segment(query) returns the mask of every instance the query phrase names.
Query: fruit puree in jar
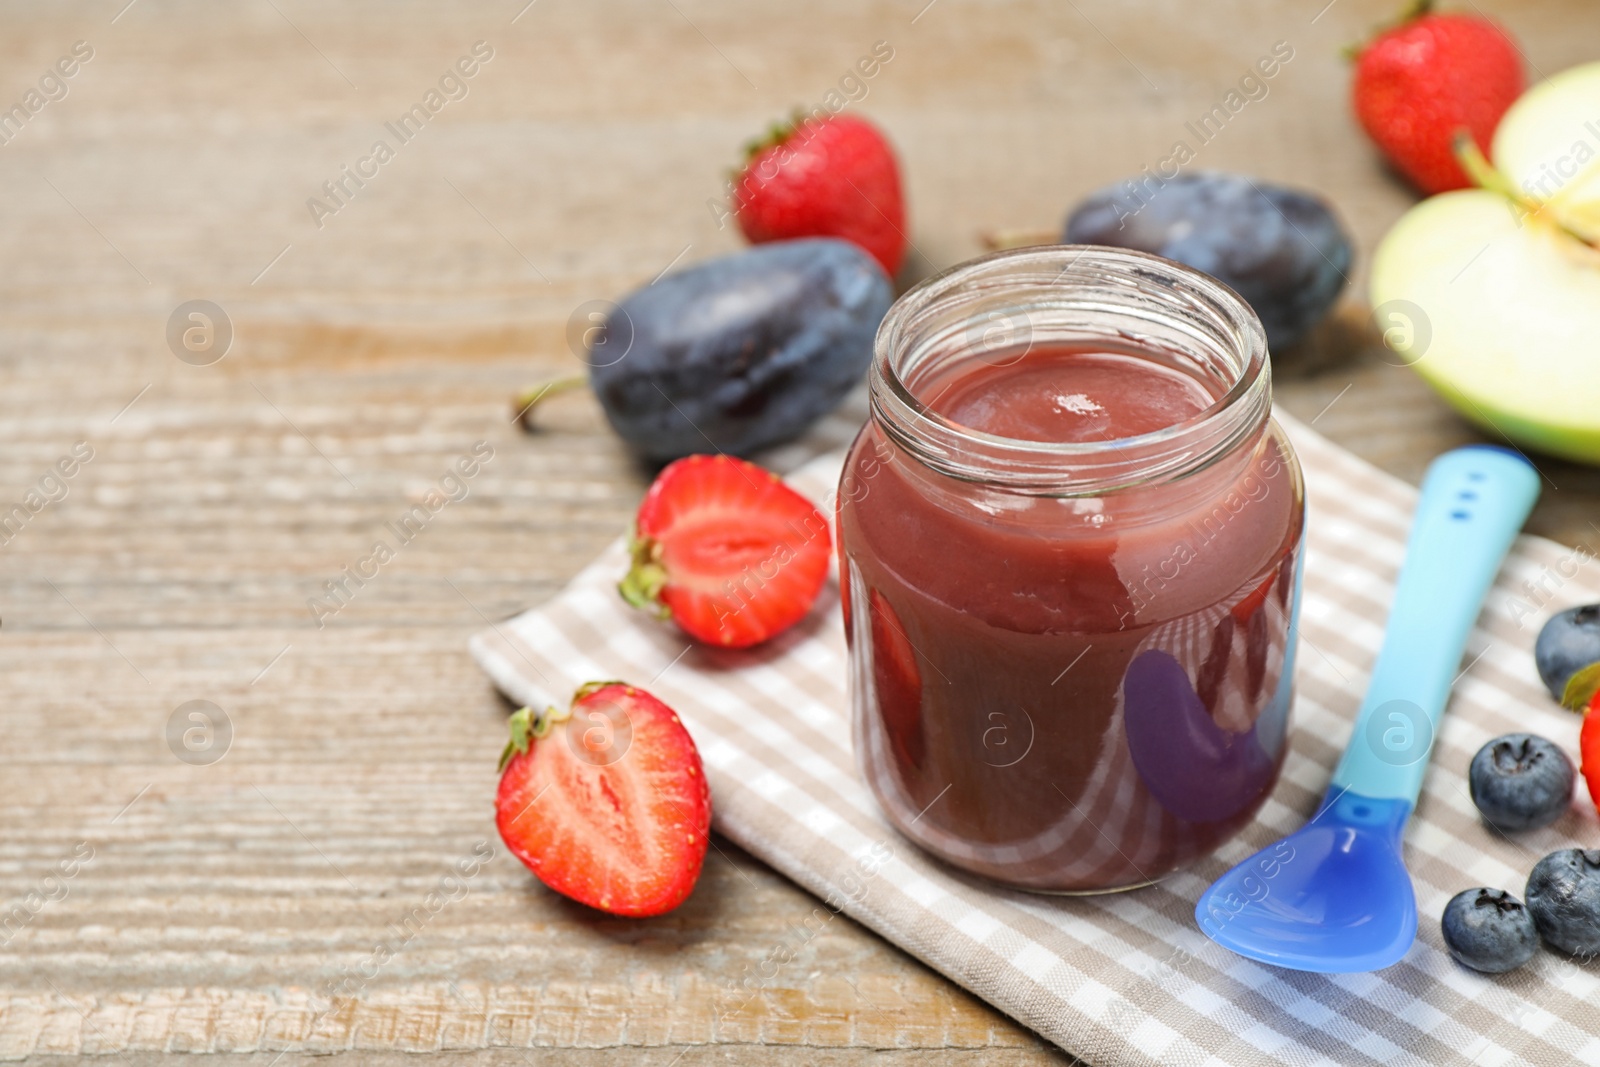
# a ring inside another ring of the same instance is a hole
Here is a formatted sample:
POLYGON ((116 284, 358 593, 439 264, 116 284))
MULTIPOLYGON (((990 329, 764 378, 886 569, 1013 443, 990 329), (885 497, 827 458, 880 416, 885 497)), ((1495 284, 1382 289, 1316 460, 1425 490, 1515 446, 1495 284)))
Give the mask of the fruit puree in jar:
MULTIPOLYGON (((955 865, 1014 886, 1058 892, 1100 891, 1146 884, 1215 849, 1249 820, 1276 781, 1285 750, 1303 501, 1297 466, 1279 429, 1264 418, 1240 443, 1194 469, 1091 495, 1028 493, 942 474, 903 450, 876 420, 866 425, 847 458, 839 499, 841 575, 850 643, 857 755, 875 795, 899 830, 955 865)), ((930 411, 981 435, 1035 442, 1103 442, 1115 453, 1133 438, 1204 419, 1226 389, 1153 351, 1102 343, 1037 345, 1005 355, 953 360, 907 388, 930 411)))

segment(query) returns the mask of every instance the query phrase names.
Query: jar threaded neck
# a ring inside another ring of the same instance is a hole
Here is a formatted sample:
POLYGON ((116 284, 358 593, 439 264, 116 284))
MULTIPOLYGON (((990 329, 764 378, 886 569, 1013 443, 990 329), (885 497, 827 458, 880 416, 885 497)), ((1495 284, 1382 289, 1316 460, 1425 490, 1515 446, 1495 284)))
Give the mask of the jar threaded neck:
POLYGON ((1094 496, 1183 477, 1206 467, 1263 432, 1271 412, 1270 370, 1264 332, 1254 312, 1234 291, 1200 272, 1150 254, 1108 247, 1060 245, 1006 250, 963 263, 919 284, 898 299, 879 328, 868 386, 874 417, 900 449, 939 473, 1032 495, 1094 496), (1086 442, 1048 442, 1002 437, 972 429, 943 416, 918 394, 918 385, 959 360, 978 360, 1001 366, 1038 345, 1096 345, 1149 352, 1197 378, 1216 399, 1204 410, 1171 426, 1135 436, 1086 442))

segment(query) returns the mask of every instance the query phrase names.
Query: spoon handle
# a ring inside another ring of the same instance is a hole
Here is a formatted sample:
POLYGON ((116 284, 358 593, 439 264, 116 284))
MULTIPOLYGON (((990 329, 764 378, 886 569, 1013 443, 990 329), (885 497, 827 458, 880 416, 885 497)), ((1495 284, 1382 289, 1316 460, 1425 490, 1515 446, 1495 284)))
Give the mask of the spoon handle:
POLYGON ((1346 790, 1372 798, 1396 798, 1414 804, 1420 792, 1434 736, 1461 661, 1467 637, 1496 574, 1539 494, 1540 478, 1533 465, 1518 453, 1492 446, 1469 446, 1444 453, 1430 465, 1423 483, 1382 646, 1352 734, 1330 785, 1329 797, 1346 790))

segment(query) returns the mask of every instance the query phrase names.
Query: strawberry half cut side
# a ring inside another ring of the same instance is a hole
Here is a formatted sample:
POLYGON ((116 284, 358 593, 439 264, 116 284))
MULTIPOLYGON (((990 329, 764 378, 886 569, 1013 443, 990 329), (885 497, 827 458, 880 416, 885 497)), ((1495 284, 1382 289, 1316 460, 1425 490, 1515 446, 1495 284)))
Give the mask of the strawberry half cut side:
POLYGON ((1580 771, 1586 783, 1592 801, 1600 811, 1600 693, 1596 693, 1589 703, 1580 732, 1580 771))
POLYGON ((695 640, 717 646, 740 649, 765 641, 794 625, 809 612, 826 578, 832 543, 825 517, 804 497, 784 484, 777 476, 753 464, 728 456, 694 455, 667 465, 647 492, 638 513, 631 547, 632 567, 619 584, 619 592, 629 604, 672 619, 695 640))
POLYGON ((656 916, 677 907, 691 892, 703 866, 711 820, 710 796, 700 758, 690 735, 671 708, 644 691, 620 682, 594 682, 579 688, 569 708, 523 709, 511 717, 511 741, 502 760, 503 769, 496 800, 496 823, 504 843, 547 887, 580 903, 618 916, 656 916))

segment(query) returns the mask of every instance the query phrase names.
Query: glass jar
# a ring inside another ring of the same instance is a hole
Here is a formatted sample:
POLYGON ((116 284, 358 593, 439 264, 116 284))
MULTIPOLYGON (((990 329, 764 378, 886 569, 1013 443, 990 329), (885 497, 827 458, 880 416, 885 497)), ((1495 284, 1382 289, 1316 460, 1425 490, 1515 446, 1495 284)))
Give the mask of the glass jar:
POLYGON ((1146 885, 1217 848, 1249 821, 1274 786, 1286 751, 1305 500, 1298 462, 1271 414, 1270 372, 1263 331, 1254 313, 1231 289, 1181 265, 1139 252, 1088 246, 1049 246, 1001 252, 962 264, 916 286, 895 304, 879 329, 870 377, 871 418, 850 449, 837 498, 840 564, 857 758, 871 790, 897 830, 948 863, 1013 887, 1050 892, 1098 892, 1146 885))

